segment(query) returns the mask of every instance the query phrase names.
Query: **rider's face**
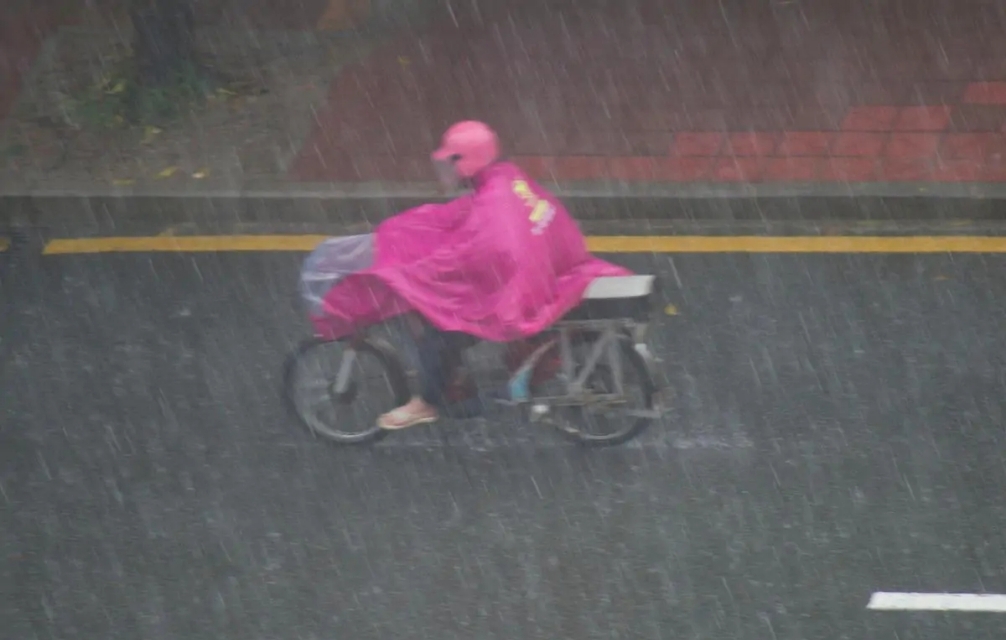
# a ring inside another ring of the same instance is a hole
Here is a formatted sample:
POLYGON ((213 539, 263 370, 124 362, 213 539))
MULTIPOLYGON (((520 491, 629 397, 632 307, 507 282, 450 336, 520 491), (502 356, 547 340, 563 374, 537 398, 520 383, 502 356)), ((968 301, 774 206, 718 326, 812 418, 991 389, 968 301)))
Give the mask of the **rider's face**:
POLYGON ((441 185, 445 191, 450 192, 455 191, 460 188, 462 182, 454 165, 455 161, 453 158, 445 160, 434 160, 434 166, 441 185))

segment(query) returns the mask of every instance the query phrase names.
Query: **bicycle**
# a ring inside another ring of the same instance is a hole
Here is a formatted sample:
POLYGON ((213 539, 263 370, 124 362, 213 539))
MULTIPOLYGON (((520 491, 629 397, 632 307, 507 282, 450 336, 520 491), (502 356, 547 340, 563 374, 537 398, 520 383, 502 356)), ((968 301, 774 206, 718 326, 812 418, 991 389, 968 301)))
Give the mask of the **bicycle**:
MULTIPOLYGON (((634 438, 663 415, 652 370, 655 362, 645 342, 649 322, 654 311, 656 280, 651 274, 598 278, 586 289, 580 305, 536 338, 537 347, 506 380, 507 398, 496 402, 527 413, 530 422, 552 425, 568 438, 586 445, 618 445, 634 438), (634 377, 639 388, 638 407, 624 410, 629 425, 610 433, 596 434, 590 429, 597 417, 629 405, 629 383, 634 377), (537 367, 558 357, 558 373, 535 382, 537 367)), ((410 400, 409 381, 399 353, 388 341, 365 332, 350 339, 328 340, 317 337, 305 340, 290 356, 285 367, 284 383, 286 400, 301 422, 314 434, 340 444, 359 444, 378 441, 390 433, 376 426, 376 416, 410 400), (367 386, 361 380, 363 366, 376 367, 386 382, 389 394, 373 416, 351 421, 344 413, 355 405, 367 386), (309 388, 322 391, 320 408, 336 409, 334 418, 323 418, 307 406, 299 393, 309 388), (319 354, 324 365, 338 363, 333 376, 324 373, 319 380, 307 374, 311 359, 319 354), (327 355, 333 349, 342 353, 327 355)))

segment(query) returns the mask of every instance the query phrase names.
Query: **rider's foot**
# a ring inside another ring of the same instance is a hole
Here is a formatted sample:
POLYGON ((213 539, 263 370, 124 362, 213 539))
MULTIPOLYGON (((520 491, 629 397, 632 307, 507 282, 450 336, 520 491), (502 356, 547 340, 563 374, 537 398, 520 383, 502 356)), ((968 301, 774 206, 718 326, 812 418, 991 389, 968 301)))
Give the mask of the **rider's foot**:
POLYGON ((435 422, 439 417, 436 408, 428 404, 419 397, 414 397, 409 403, 379 417, 377 424, 380 428, 388 430, 398 430, 407 428, 415 425, 435 422))

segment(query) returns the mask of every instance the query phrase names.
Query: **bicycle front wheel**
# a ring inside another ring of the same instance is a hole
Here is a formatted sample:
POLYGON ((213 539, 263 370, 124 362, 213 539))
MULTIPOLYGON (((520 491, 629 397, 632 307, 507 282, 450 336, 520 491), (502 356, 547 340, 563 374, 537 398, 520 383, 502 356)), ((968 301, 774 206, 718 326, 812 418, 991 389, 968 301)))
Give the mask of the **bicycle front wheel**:
POLYGON ((284 378, 286 401, 300 421, 314 434, 340 444, 356 444, 377 441, 388 433, 376 425, 380 415, 408 402, 410 396, 405 370, 393 347, 382 340, 370 338, 351 348, 343 343, 313 338, 302 343, 288 359, 284 378), (340 370, 344 379, 339 380, 340 370))

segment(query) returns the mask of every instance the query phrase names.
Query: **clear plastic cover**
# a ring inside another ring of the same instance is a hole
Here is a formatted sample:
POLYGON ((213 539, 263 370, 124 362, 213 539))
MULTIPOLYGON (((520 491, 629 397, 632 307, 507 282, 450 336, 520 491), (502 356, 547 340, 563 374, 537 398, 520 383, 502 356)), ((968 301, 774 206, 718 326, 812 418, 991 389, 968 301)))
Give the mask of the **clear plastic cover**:
POLYGON ((371 266, 374 260, 374 234, 362 234, 351 236, 329 238, 316 247, 303 263, 300 278, 300 290, 311 315, 320 315, 324 299, 331 288, 348 275, 365 269, 371 266))

